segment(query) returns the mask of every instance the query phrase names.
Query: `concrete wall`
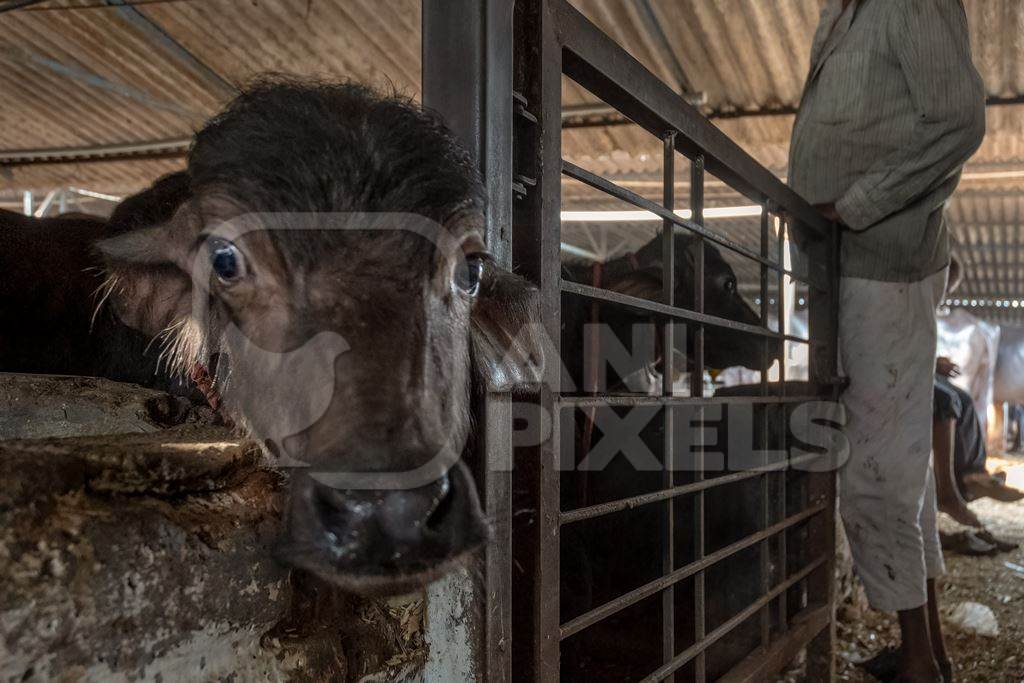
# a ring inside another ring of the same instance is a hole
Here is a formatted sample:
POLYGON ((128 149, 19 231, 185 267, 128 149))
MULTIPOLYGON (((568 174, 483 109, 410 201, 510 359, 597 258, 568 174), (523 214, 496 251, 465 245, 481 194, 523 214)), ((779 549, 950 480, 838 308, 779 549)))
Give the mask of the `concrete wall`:
POLYGON ((259 449, 220 428, 193 422, 168 427, 164 398, 136 388, 83 379, 0 376, 0 414, 20 416, 0 423, 0 496, 0 681, 230 681, 265 680, 476 681, 474 572, 459 571, 429 587, 427 594, 372 600, 346 595, 309 576, 286 571, 270 557, 285 496, 285 475, 265 466, 259 449))

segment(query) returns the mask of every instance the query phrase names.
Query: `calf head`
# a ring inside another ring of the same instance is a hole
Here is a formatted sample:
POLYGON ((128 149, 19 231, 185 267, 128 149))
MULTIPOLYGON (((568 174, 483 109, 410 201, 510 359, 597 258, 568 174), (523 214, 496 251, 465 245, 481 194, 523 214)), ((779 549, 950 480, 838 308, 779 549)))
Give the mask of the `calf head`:
MULTIPOLYGON (((715 245, 705 242, 703 259, 704 269, 704 313, 753 326, 760 326, 760 318, 738 291, 736 274, 715 245)), ((768 363, 781 356, 781 343, 776 338, 763 341, 765 337, 709 325, 705 329, 704 352, 705 365, 714 368, 722 368, 739 365, 759 370, 762 360, 762 347, 767 343, 768 363)), ((661 299, 663 261, 662 256, 662 239, 658 237, 641 248, 635 256, 640 268, 623 276, 621 280, 613 285, 614 289, 645 298, 661 299)), ((678 306, 689 308, 694 300, 697 246, 699 238, 683 228, 677 228, 674 240, 676 273, 674 299, 678 306)), ((694 348, 696 325, 687 325, 686 349, 694 348)))
POLYGON ((482 239, 483 191, 471 161, 437 119, 403 99, 381 96, 361 86, 273 81, 248 89, 198 134, 189 156, 187 193, 171 220, 145 229, 132 226, 101 245, 110 279, 110 301, 126 323, 164 339, 167 362, 179 372, 216 361, 215 379, 230 415, 281 458, 295 466, 285 533, 278 550, 280 558, 353 590, 402 590, 426 582, 486 539, 488 531, 468 467, 459 458, 470 434, 473 385, 504 389, 540 380, 540 345, 530 331, 538 304, 534 288, 492 263, 482 239))

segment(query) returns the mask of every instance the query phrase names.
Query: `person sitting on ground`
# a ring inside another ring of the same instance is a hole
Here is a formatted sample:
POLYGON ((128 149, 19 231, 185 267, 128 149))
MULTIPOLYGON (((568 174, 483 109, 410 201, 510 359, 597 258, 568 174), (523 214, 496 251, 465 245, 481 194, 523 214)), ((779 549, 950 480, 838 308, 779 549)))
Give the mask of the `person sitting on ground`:
POLYGON ((960 373, 959 367, 948 358, 938 357, 936 364, 936 371, 933 410, 933 444, 936 488, 938 509, 962 524, 979 528, 983 525, 965 503, 987 496, 1007 503, 1024 498, 1024 492, 1006 485, 1005 478, 987 472, 987 451, 979 420, 970 394, 949 380, 960 373))
MULTIPOLYGON (((1024 492, 1006 486, 1004 477, 989 474, 986 465, 987 456, 985 440, 972 397, 967 391, 953 384, 950 380, 960 375, 961 370, 950 358, 939 356, 936 360, 933 405, 933 455, 938 509, 962 524, 975 527, 983 527, 979 519, 967 506, 967 502, 984 497, 1010 502, 1024 498, 1024 492)), ((946 290, 947 297, 956 292, 963 280, 963 268, 958 258, 953 254, 950 261, 946 290)))

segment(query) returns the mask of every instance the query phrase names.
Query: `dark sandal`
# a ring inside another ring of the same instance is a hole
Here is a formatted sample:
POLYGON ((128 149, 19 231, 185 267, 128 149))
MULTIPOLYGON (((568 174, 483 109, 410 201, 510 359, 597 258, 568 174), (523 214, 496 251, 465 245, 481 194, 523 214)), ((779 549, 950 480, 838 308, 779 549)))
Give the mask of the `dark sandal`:
POLYGON ((875 678, 883 683, 889 683, 896 680, 899 671, 900 657, 900 653, 898 649, 890 647, 885 647, 875 655, 869 659, 856 664, 856 665, 875 678))
POLYGON ((975 533, 980 540, 993 545, 1001 552, 1008 552, 1016 549, 1020 546, 1016 543, 999 538, 993 535, 989 530, 985 529, 975 533))
POLYGON ((972 531, 962 531, 951 534, 940 533, 940 540, 942 549, 951 552, 969 556, 992 556, 1001 551, 996 542, 986 539, 980 532, 972 531))

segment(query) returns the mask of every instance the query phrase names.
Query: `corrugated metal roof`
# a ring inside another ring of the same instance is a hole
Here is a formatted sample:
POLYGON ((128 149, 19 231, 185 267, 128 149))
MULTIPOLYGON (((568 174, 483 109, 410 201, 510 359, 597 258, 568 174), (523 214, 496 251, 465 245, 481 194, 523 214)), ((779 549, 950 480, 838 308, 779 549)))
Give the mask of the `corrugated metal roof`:
MULTIPOLYGON (((118 7, 101 6, 87 0, 64 0, 0 14, 0 92, 6 94, 0 110, 0 149, 25 149, 112 144, 189 136, 227 100, 187 62, 152 37, 118 7)), ((139 4, 129 9, 154 25, 224 80, 236 85, 268 72, 334 79, 351 78, 418 97, 420 74, 420 4, 414 0, 262 0, 253 3, 234 0, 206 0, 139 4)), ((0 188, 11 192, 25 189, 43 191, 64 179, 64 169, 55 168, 51 179, 42 167, 1 177, 0 188)), ((98 190, 124 193, 147 183, 149 166, 140 164, 136 178, 130 174, 131 164, 113 164, 122 167, 113 171, 91 171, 89 176, 108 183, 98 190)))
MULTIPOLYGON (((0 16, 0 150, 110 144, 187 136, 224 102, 227 94, 177 51, 154 38, 147 21, 223 80, 237 85, 265 71, 368 81, 418 96, 420 72, 420 2, 414 0, 171 0, 139 2, 131 11, 105 6, 95 0, 55 0, 0 16)), ((640 0, 571 0, 582 11, 665 82, 704 93, 707 107, 717 111, 762 109, 797 105, 806 71, 811 38, 824 0, 645 0, 652 13, 646 17, 640 0), (650 15, 661 27, 652 31, 650 15)), ((969 293, 978 296, 1024 296, 1021 267, 1017 265, 1024 165, 1024 106, 999 106, 988 110, 989 133, 951 207, 950 218, 967 268, 969 293)), ((991 96, 1014 97, 1024 94, 1024 3, 1019 0, 966 0, 976 62, 991 96)), ((657 197, 661 166, 660 142, 634 125, 566 130, 563 139, 564 156, 593 171, 646 187, 633 187, 657 197)), ((178 160, 28 166, 0 169, 0 198, 15 199, 24 188, 40 193, 71 183, 114 194, 133 192, 160 175, 180 167, 178 160)), ((764 165, 784 175, 792 116, 776 115, 715 121, 718 125, 764 165)), ((566 104, 590 103, 594 97, 567 80, 563 90, 566 104)), ((574 195, 567 186, 566 204, 600 206, 599 200, 574 195)))

